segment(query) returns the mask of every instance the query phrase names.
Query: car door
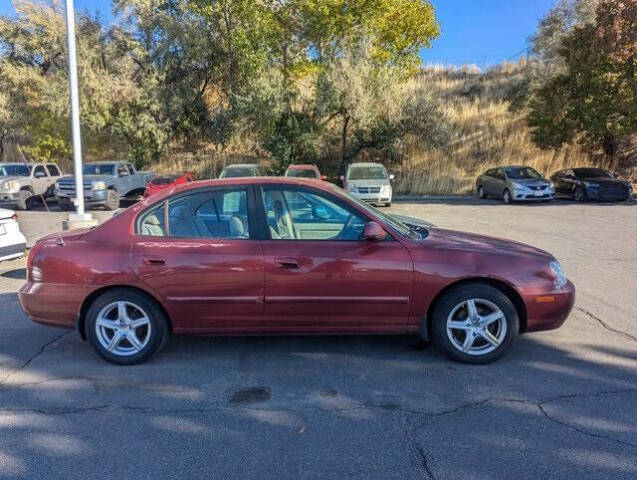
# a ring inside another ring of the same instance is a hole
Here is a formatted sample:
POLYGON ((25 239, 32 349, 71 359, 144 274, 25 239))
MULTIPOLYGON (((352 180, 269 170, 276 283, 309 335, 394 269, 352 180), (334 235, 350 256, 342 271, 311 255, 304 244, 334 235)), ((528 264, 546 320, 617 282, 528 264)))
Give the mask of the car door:
POLYGON ((49 185, 49 180, 50 178, 48 173, 43 165, 36 165, 33 169, 33 174, 32 178, 35 194, 41 194, 45 193, 49 185))
POLYGON ((47 195, 52 195, 53 193, 54 185, 57 179, 59 179, 61 175, 59 168, 54 164, 46 164, 46 168, 48 171, 49 175, 47 183, 47 195))
POLYGON ((125 163, 121 163, 117 165, 117 174, 118 178, 117 183, 117 189, 121 197, 126 196, 130 192, 131 188, 131 176, 127 167, 125 163))
POLYGON ((506 189, 506 182, 505 173, 503 168, 497 168, 495 171, 494 177, 492 181, 492 191, 491 195, 498 197, 502 197, 505 187, 506 189))
POLYGON ((374 242, 362 240, 362 233, 368 217, 348 203, 327 192, 303 186, 269 184, 259 187, 257 195, 262 221, 266 225, 263 251, 265 270, 265 286, 264 329, 274 332, 325 332, 395 331, 408 323, 412 288, 413 266, 409 252, 400 242, 388 235, 386 241, 374 242))
POLYGON ((190 190, 153 206, 141 213, 136 223, 136 234, 133 251, 136 273, 142 282, 163 301, 176 331, 187 331, 195 333, 241 333, 259 328, 262 323, 264 286, 264 267, 260 241, 256 237, 255 216, 251 213, 252 189, 245 186, 223 186, 190 190))

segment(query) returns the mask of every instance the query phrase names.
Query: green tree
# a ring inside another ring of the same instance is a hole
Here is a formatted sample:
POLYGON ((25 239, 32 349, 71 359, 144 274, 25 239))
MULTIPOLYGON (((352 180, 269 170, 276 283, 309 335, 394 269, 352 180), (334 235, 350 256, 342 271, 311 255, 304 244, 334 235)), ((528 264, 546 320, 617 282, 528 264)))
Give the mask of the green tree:
POLYGON ((619 140, 637 131, 637 35, 635 27, 637 23, 637 3, 625 1, 601 0, 598 5, 595 23, 587 23, 574 27, 570 33, 564 37, 558 51, 564 63, 564 72, 556 76, 535 92, 530 102, 530 113, 528 119, 535 142, 542 147, 558 147, 580 135, 585 142, 594 147, 601 147, 607 155, 615 155, 619 140))

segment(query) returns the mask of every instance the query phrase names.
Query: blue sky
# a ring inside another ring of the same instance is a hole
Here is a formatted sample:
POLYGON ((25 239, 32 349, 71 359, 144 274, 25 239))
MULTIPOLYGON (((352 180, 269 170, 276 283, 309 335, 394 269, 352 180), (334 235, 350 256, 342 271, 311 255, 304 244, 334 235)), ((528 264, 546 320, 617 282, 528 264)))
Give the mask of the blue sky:
MULTIPOLYGON (((441 36, 433 42, 432 49, 422 49, 423 63, 428 64, 460 65, 476 63, 480 68, 499 63, 526 47, 528 37, 534 32, 539 20, 554 4, 556 0, 431 0, 436 9, 436 14, 441 26, 441 36)), ((102 19, 109 21, 111 17, 111 0, 75 0, 76 9, 100 10, 102 19)), ((0 14, 13 13, 12 0, 0 0, 0 14)))

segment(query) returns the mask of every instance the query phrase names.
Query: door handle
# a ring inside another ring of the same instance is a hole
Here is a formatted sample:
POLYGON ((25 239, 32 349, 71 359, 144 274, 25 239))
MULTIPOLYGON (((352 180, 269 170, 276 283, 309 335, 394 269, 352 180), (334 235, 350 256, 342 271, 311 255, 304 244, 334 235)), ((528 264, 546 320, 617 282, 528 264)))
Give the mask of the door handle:
POLYGON ((165 265, 165 260, 161 259, 162 258, 150 257, 144 257, 143 259, 142 257, 142 261, 145 265, 156 266, 161 266, 165 265))
POLYGON ((277 257, 273 260, 279 268, 295 269, 299 268, 299 263, 298 259, 292 258, 277 257))

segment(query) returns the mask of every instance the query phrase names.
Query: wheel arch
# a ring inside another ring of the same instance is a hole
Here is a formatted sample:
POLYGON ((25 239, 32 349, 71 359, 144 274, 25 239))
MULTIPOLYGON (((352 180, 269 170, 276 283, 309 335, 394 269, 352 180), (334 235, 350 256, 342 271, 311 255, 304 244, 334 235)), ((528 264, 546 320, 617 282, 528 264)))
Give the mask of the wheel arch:
POLYGON ((91 305, 99 296, 108 291, 116 289, 126 289, 133 290, 146 296, 153 300, 157 304, 164 314, 168 322, 168 327, 171 334, 173 329, 171 319, 162 303, 153 295, 149 292, 141 288, 125 284, 118 284, 116 285, 110 285, 96 289, 87 296, 82 303, 78 316, 76 324, 77 329, 82 339, 87 340, 85 328, 86 315, 91 305))
POLYGON ((522 298, 518 291, 512 286, 503 280, 487 277, 469 277, 450 283, 438 292, 430 303, 426 312, 423 318, 420 334, 423 340, 429 340, 432 326, 432 313, 443 296, 452 289, 469 284, 480 284, 492 286, 500 291, 510 299, 517 311, 520 324, 520 333, 526 331, 527 317, 526 307, 522 298))

